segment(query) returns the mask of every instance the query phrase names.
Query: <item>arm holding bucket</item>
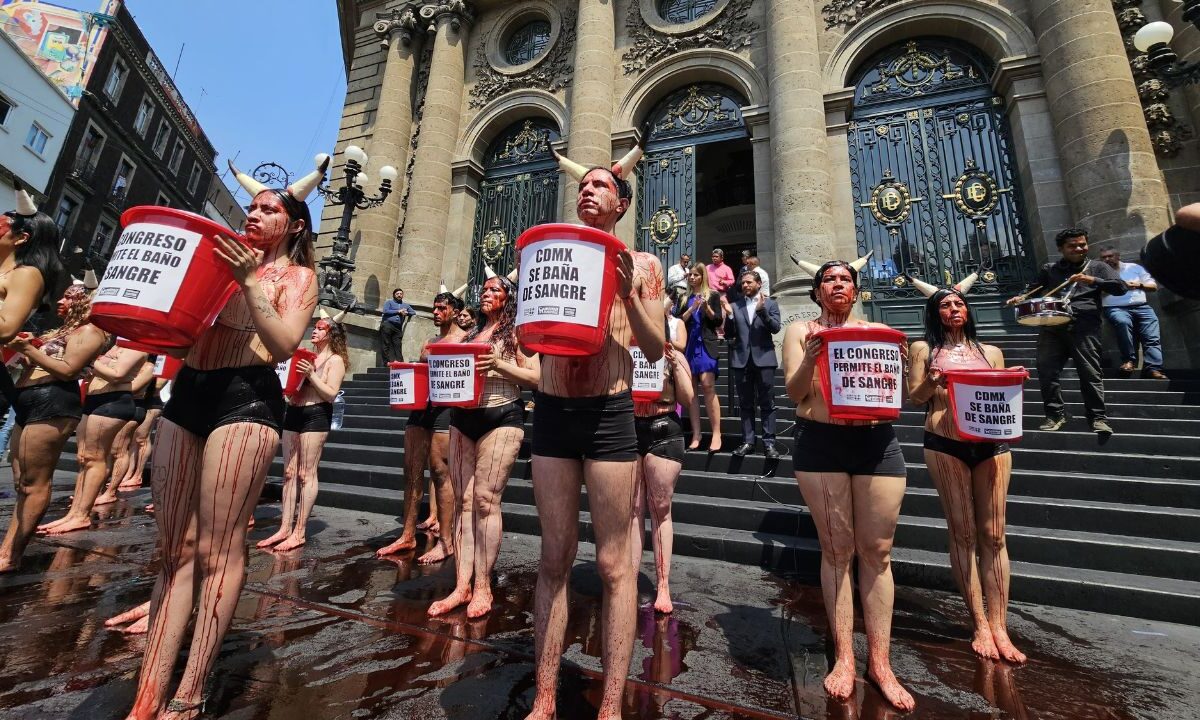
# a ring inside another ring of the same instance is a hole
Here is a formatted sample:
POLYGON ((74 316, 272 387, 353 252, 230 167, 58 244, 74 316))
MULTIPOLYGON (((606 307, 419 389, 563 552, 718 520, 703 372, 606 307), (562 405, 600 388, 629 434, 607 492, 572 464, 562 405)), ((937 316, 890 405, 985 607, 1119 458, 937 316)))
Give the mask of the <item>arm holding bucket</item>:
POLYGON ((92 368, 95 375, 108 382, 121 382, 127 380, 135 368, 139 368, 146 361, 147 353, 127 350, 118 352, 115 357, 108 354, 103 355, 93 363, 92 368))
POLYGON ((104 345, 107 339, 106 333, 90 324, 84 326, 69 336, 62 358, 51 356, 31 344, 32 338, 20 337, 11 344, 12 348, 24 354, 29 361, 41 368, 57 380, 73 380, 89 365, 104 345))
POLYGON ((346 371, 345 364, 340 356, 332 355, 327 359, 324 368, 326 372, 325 378, 314 372, 314 366, 309 361, 300 360, 300 371, 305 374, 308 387, 313 389, 323 402, 332 402, 341 388, 346 371))
POLYGON ((918 405, 925 405, 931 400, 938 388, 944 386, 944 379, 940 370, 932 367, 927 368, 930 349, 927 343, 923 341, 917 341, 912 344, 911 351, 911 361, 909 369, 907 384, 909 398, 912 403, 918 405))
POLYGON ((16 336, 36 308, 43 293, 44 283, 40 272, 35 267, 23 266, 12 269, 7 285, 3 305, 0 309, 0 344, 8 342, 16 336))
POLYGON ((806 334, 805 323, 797 322, 790 325, 786 330, 783 346, 786 392, 790 399, 798 406, 807 398, 811 391, 813 376, 816 369, 816 360, 820 352, 823 341, 815 335, 810 336, 806 334))
POLYGON ((664 311, 660 296, 662 281, 661 263, 656 256, 639 252, 637 259, 627 250, 618 255, 617 269, 617 293, 624 306, 633 335, 648 361, 656 362, 662 357, 665 340, 664 333, 664 311))
POLYGON ((519 348, 513 361, 506 361, 494 352, 479 359, 477 367, 484 371, 493 371, 498 375, 525 389, 536 390, 541 376, 540 361, 537 355, 528 355, 519 348))

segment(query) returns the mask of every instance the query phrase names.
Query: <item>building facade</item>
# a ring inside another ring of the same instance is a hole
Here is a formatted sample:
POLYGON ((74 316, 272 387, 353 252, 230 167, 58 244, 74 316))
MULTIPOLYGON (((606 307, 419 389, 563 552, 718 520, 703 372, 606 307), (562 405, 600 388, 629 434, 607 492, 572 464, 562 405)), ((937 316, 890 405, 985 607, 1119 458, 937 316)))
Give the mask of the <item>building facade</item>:
MULTIPOLYGON (((1177 27, 1176 48, 1184 58, 1200 49, 1200 37, 1168 0, 567 0, 373 2, 339 0, 348 84, 338 148, 359 144, 377 162, 407 169, 385 206, 359 214, 355 227, 356 291, 367 307, 376 308, 396 286, 424 310, 439 286, 481 282, 484 262, 502 272, 512 266, 514 241, 529 225, 574 220, 574 183, 555 169, 552 147, 587 166, 607 165, 639 142, 647 152, 634 179, 635 204, 617 228, 621 240, 673 263, 683 252, 703 261, 718 246, 736 267, 741 249, 757 253, 788 319, 815 315, 806 295, 811 281, 791 260, 872 257, 863 275, 864 314, 906 329, 920 326, 921 300, 910 278, 946 285, 974 271, 982 277, 971 295, 981 324, 1000 332, 1014 327, 1001 302, 1029 282, 1039 263, 1058 257, 1052 237, 1065 226, 1084 226, 1098 245, 1114 245, 1131 257, 1146 239, 1169 225, 1172 207, 1200 199, 1200 149, 1190 128, 1200 121, 1200 93, 1169 90, 1140 67, 1128 39, 1146 21, 1166 19, 1177 27)), ((1160 292, 1171 366, 1200 365, 1197 305, 1160 292)), ((373 321, 366 319, 357 332, 362 361, 368 361, 373 321)), ((428 325, 406 335, 414 345, 428 336, 428 325)))
POLYGON ((52 82, 6 33, 0 32, 0 67, 6 68, 0 76, 0 197, 3 203, 10 203, 17 185, 36 193, 44 193, 75 113, 75 107, 59 86, 52 82))

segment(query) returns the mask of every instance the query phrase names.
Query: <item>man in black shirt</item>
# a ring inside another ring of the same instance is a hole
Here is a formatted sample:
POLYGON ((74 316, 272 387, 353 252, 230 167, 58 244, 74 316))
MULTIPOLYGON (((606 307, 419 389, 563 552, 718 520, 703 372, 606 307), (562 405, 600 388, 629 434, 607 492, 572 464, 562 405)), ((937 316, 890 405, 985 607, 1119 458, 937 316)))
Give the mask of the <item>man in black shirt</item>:
POLYGON ((1192 299, 1200 299, 1200 275, 1197 271, 1200 266, 1200 203, 1193 203, 1179 209, 1175 215, 1175 225, 1149 241, 1142 252, 1141 263, 1161 285, 1181 296, 1192 299))
MULTIPOLYGON (((1058 262, 1044 265, 1033 285, 1049 291, 1069 281, 1063 293, 1070 298, 1070 310, 1073 320, 1067 324, 1040 328, 1037 346, 1037 369, 1046 419, 1039 429, 1046 431, 1058 431, 1066 422, 1065 406, 1062 398, 1060 376, 1068 359, 1073 359, 1079 376, 1083 402, 1092 430, 1101 435, 1111 435, 1113 431, 1107 420, 1101 367, 1101 294, 1122 295, 1129 290, 1117 271, 1100 261, 1088 259, 1088 238, 1085 229, 1070 228, 1056 235, 1056 244, 1062 256, 1058 262)), ((1008 304, 1016 304, 1017 298, 1012 298, 1008 304)))

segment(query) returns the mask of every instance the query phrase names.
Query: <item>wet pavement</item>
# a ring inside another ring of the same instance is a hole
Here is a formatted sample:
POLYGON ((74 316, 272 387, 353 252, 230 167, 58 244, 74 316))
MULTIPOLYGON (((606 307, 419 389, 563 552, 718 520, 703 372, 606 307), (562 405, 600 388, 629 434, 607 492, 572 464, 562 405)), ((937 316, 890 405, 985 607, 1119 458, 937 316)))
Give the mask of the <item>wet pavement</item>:
MULTIPOLYGON (((210 716, 237 720, 387 718, 523 719, 533 697, 532 601, 539 539, 507 534, 497 569, 495 611, 484 620, 467 621, 462 610, 438 621, 426 618, 425 609, 453 587, 452 566, 418 566, 412 553, 388 562, 372 554, 398 534, 395 518, 317 507, 306 547, 285 554, 250 550, 247 584, 210 684, 210 716)), ((1011 608, 1011 635, 1031 659, 1024 668, 978 660, 971 654, 963 604, 954 594, 899 588, 892 653, 895 670, 917 698, 916 719, 999 718, 1099 719, 1200 717, 1200 628, 1022 604, 1011 608)), ((861 682, 853 702, 836 703, 826 700, 821 685, 827 667, 822 600, 814 579, 685 557, 675 559, 672 581, 677 613, 667 618, 652 611, 652 566, 649 553, 642 571, 638 639, 627 685, 625 719, 713 720, 794 718, 895 718, 874 688, 861 682)), ((33 542, 21 572, 0 577, 0 718, 123 718, 132 701, 144 641, 103 629, 103 620, 149 598, 156 566, 153 519, 143 509, 149 494, 144 489, 99 512, 95 530, 33 542)), ((560 691, 560 718, 593 719, 599 697, 600 587, 591 546, 583 545, 572 576, 570 624, 560 691)), ((73 477, 60 473, 49 518, 62 516, 73 477)), ((6 526, 12 509, 10 473, 0 470, 0 519, 6 526)), ((277 528, 278 507, 262 505, 253 541, 277 528)), ((859 623, 858 657, 866 656, 859 623)))

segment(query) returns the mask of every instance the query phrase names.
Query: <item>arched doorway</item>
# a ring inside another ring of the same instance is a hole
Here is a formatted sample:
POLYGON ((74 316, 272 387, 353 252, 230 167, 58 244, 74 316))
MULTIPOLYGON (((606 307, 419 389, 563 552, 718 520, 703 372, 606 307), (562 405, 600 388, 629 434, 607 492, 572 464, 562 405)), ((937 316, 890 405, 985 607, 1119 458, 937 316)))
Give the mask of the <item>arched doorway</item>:
POLYGON ((754 182, 752 148, 741 110, 747 100, 727 86, 710 83, 692 84, 668 95, 652 110, 646 121, 646 153, 640 168, 637 213, 639 221, 638 250, 659 254, 666 267, 679 261, 682 254, 707 262, 712 249, 721 246, 730 265, 739 267, 741 250, 755 250, 754 182))
POLYGON ((1020 289, 1034 273, 1035 261, 1028 242, 1015 163, 1001 98, 992 93, 990 63, 971 47, 950 39, 922 38, 888 48, 864 64, 855 76, 855 99, 848 137, 858 253, 875 252, 863 276, 865 306, 872 319, 896 326, 914 328, 922 325, 922 296, 912 286, 912 277, 941 286, 950 284, 975 271, 981 276, 972 294, 977 324, 998 327, 1012 322, 999 301, 1020 289))
POLYGON ((498 274, 507 274, 514 266, 515 241, 520 234, 533 225, 556 221, 558 217, 558 169, 551 147, 560 137, 558 129, 551 120, 532 118, 517 122, 507 128, 492 142, 485 155, 485 168, 476 211, 469 276, 468 302, 475 302, 485 276, 484 264, 490 265, 498 274))

